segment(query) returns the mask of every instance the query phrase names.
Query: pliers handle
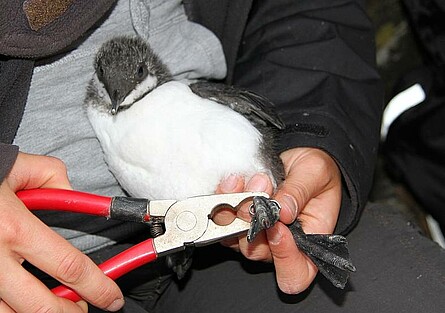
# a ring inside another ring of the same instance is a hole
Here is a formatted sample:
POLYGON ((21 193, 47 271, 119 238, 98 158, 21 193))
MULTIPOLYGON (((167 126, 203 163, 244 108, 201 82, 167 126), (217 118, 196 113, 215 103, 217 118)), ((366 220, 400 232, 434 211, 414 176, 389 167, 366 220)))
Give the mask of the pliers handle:
MULTIPOLYGON (((122 252, 99 265, 100 269, 108 276, 114 280, 131 271, 164 255, 178 251, 190 245, 203 246, 247 232, 250 227, 249 223, 237 218, 229 225, 218 225, 211 219, 214 213, 221 207, 229 207, 233 209, 256 196, 268 197, 266 193, 254 192, 193 197, 182 200, 153 200, 125 197, 110 197, 70 190, 50 189, 35 189, 19 191, 17 195, 30 210, 53 210, 74 212, 127 221, 145 223, 150 225, 154 221, 162 221, 165 229, 165 233, 155 238, 150 238, 122 252)), ((81 299, 73 290, 65 286, 60 286, 51 290, 57 295, 76 302, 81 299)))

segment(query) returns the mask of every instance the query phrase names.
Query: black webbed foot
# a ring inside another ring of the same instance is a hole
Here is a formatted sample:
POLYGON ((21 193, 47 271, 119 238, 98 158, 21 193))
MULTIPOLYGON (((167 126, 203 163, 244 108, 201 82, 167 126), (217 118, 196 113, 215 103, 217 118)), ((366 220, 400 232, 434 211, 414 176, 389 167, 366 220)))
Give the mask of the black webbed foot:
POLYGON ((252 218, 251 221, 250 228, 248 232, 247 237, 248 242, 252 242, 260 231, 267 229, 273 226, 279 219, 280 206, 276 201, 261 196, 257 196, 253 198, 253 203, 250 209, 250 213, 252 218))
MULTIPOLYGON (((314 263, 322 274, 335 286, 339 288, 344 288, 350 273, 357 270, 350 260, 349 251, 347 245, 347 241, 345 237, 338 235, 312 234, 305 234, 301 226, 300 222, 297 220, 288 226, 293 235, 295 241, 300 250, 304 252, 314 263)), ((252 242, 258 233, 264 229, 272 227, 279 219, 280 206, 276 201, 261 197, 254 197, 251 209, 252 220, 250 228, 247 235, 247 241, 252 242)))
POLYGON ((179 280, 183 278, 186 274, 190 267, 191 267, 193 258, 192 257, 194 251, 194 247, 190 246, 191 247, 186 247, 183 251, 177 252, 166 256, 166 258, 167 266, 173 270, 176 274, 179 280))
POLYGON ((292 233, 297 246, 309 257, 318 268, 321 273, 335 286, 342 289, 344 288, 347 282, 350 272, 355 272, 356 270, 350 259, 346 238, 340 235, 310 234, 305 234, 301 226, 300 222, 297 220, 288 226, 292 233))

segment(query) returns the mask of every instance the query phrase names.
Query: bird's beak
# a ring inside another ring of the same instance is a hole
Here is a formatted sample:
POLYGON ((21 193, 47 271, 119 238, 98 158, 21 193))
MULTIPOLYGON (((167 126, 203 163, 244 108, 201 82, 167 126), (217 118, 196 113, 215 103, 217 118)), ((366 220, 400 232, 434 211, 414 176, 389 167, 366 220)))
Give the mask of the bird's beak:
POLYGON ((116 115, 118 110, 119 106, 120 103, 115 99, 112 99, 112 105, 110 113, 113 115, 116 115))
POLYGON ((112 105, 110 113, 113 115, 116 115, 118 111, 119 107, 123 100, 121 96, 120 97, 120 93, 118 90, 114 90, 112 93, 111 99, 112 105))

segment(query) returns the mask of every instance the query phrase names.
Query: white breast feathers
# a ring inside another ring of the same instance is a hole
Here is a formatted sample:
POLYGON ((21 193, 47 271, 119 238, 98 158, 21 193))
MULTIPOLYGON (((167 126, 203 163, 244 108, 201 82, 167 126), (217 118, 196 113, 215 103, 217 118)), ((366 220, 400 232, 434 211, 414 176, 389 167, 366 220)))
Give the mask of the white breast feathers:
POLYGON ((193 93, 187 85, 179 82, 168 82, 157 88, 127 109, 114 116, 98 111, 91 107, 86 110, 103 148, 108 165, 122 186, 133 196, 154 199, 179 199, 191 196, 213 193, 220 180, 234 172, 249 177, 258 172, 268 172, 260 161, 259 148, 262 138, 258 131, 247 119, 225 106, 210 100, 203 99, 193 93))

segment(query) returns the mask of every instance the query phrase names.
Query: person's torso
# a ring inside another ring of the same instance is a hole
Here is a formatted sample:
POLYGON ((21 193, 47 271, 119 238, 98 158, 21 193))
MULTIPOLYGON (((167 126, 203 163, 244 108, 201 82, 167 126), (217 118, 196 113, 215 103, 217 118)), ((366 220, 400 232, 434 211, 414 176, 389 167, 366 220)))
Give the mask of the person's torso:
MULTIPOLYGON (((120 0, 108 17, 82 41, 76 49, 51 60, 41 60, 35 68, 24 114, 14 142, 24 152, 55 156, 63 160, 67 165, 69 177, 74 189, 109 195, 120 195, 124 193, 105 163, 100 145, 82 107, 87 85, 93 74, 93 60, 96 52, 102 43, 111 38, 119 35, 140 36, 147 40, 155 51, 167 65, 177 80, 202 78, 223 79, 226 73, 226 66, 221 44, 212 32, 199 25, 188 21, 180 0, 163 1, 159 0, 120 0)), ((50 212, 39 213, 42 219, 83 251, 88 252, 120 240, 131 233, 133 225, 111 222, 91 217, 50 212)))

